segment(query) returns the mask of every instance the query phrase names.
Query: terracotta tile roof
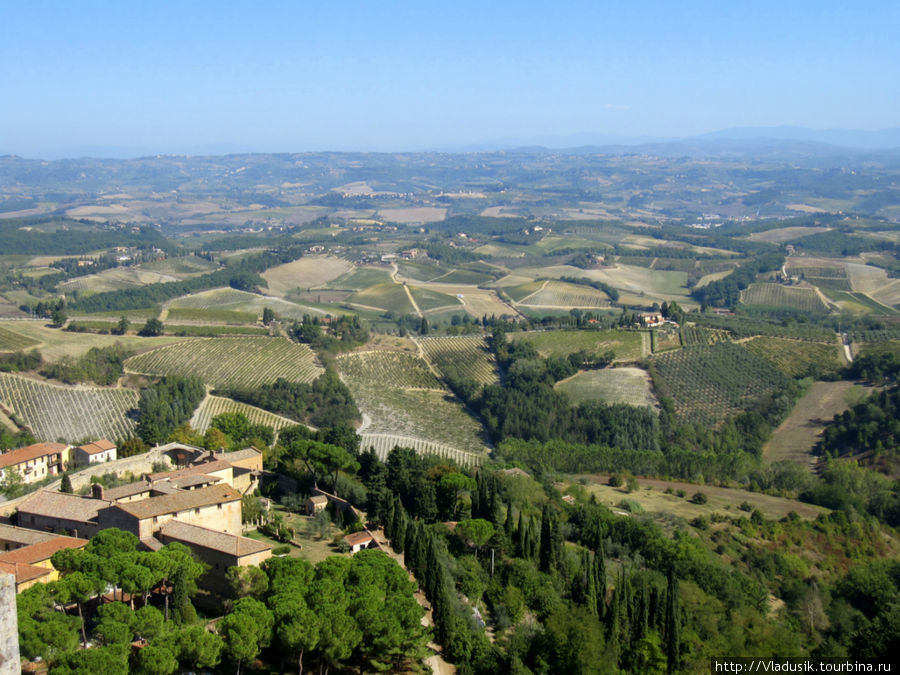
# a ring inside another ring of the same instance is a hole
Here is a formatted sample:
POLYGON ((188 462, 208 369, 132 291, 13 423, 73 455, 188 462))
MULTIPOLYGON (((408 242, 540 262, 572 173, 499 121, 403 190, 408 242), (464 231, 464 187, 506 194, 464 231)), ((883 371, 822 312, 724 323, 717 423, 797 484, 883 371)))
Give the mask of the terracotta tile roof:
POLYGON ((245 537, 228 534, 207 528, 174 520, 171 520, 164 524, 160 531, 160 536, 204 548, 241 557, 270 550, 271 546, 263 542, 245 537))
POLYGON ((204 474, 199 474, 195 475, 190 475, 174 479, 170 481, 171 485, 177 488, 185 489, 194 486, 218 483, 222 481, 221 478, 204 474))
POLYGON ((138 495, 144 492, 150 492, 152 489, 152 485, 146 481, 139 481, 130 483, 113 488, 105 489, 104 494, 105 499, 114 501, 121 499, 138 495))
POLYGON ((187 491, 180 491, 169 494, 134 502, 116 504, 112 507, 123 511, 139 519, 144 519, 156 516, 222 503, 241 500, 241 494, 227 485, 213 485, 208 487, 187 491))
POLYGON ((0 540, 23 545, 29 545, 39 543, 53 539, 58 535, 0 523, 0 540))
POLYGON ((112 503, 108 501, 95 499, 89 497, 70 494, 49 490, 42 490, 35 493, 33 497, 18 507, 18 513, 39 515, 79 522, 85 522, 96 521, 98 512, 112 503))
POLYGON ((21 563, 14 563, 0 562, 0 572, 6 572, 15 576, 17 585, 25 582, 30 581, 51 575, 53 571, 52 569, 21 563))
POLYGON ((97 441, 80 446, 79 449, 89 455, 97 454, 103 452, 117 448, 114 444, 106 439, 102 439, 97 441))
POLYGON ((231 468, 231 464, 224 460, 218 459, 213 461, 203 463, 177 470, 150 474, 147 476, 151 481, 155 481, 165 479, 173 480, 185 476, 200 474, 209 474, 231 468))
POLYGON ((361 531, 344 536, 344 539, 351 547, 356 545, 369 543, 375 539, 367 532, 361 531))
POLYGON ((249 447, 236 451, 223 453, 220 457, 224 460, 230 462, 239 461, 247 459, 255 459, 262 455, 262 452, 253 447, 249 447))
POLYGON ((54 553, 60 550, 71 548, 81 548, 87 544, 89 540, 71 537, 57 536, 50 540, 23 547, 15 550, 0 554, 0 562, 33 564, 50 559, 54 553))
POLYGON ((11 466, 24 462, 36 459, 43 456, 62 453, 70 446, 58 443, 38 443, 10 451, 0 455, 0 468, 11 466))

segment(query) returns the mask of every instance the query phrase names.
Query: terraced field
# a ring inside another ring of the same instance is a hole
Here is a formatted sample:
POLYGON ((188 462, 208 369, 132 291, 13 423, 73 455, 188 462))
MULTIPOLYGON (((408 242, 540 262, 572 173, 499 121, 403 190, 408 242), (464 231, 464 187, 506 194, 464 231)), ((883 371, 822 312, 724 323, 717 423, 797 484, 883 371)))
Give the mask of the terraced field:
POLYGON ((635 406, 644 406, 655 407, 656 400, 651 391, 649 377, 645 371, 639 368, 625 367, 585 371, 557 383, 555 388, 569 395, 574 403, 593 401, 608 404, 620 403, 635 406))
POLYGON ((151 375, 192 375, 200 377, 208 385, 219 388, 246 388, 274 382, 279 377, 298 382, 310 382, 324 371, 316 363, 314 354, 308 346, 292 342, 285 338, 249 337, 235 338, 225 337, 210 339, 202 338, 153 350, 128 359, 125 363, 126 371, 151 375))
POLYGON ((16 332, 0 327, 0 352, 9 351, 11 352, 25 349, 38 343, 38 341, 16 332))
POLYGON ((82 385, 71 387, 46 383, 10 374, 0 373, 0 400, 6 408, 11 409, 19 420, 31 427, 37 439, 54 442, 61 439, 69 443, 88 438, 126 439, 133 434, 135 423, 126 413, 137 407, 139 395, 136 390, 92 387, 82 385))
POLYGON ((713 345, 688 347, 654 357, 658 377, 653 378, 658 394, 673 399, 677 415, 683 420, 715 425, 750 407, 763 396, 780 391, 789 383, 788 377, 768 363, 735 343, 721 343, 713 345))
POLYGON ((556 281, 549 281, 541 286, 537 291, 521 299, 518 303, 526 306, 547 307, 566 307, 587 309, 609 307, 609 297, 601 291, 585 286, 556 281))
POLYGON ((200 433, 205 433, 209 427, 213 418, 224 413, 240 413, 245 415, 250 423, 268 426, 277 431, 287 426, 298 424, 289 419, 270 412, 229 398, 216 396, 208 395, 198 407, 190 421, 191 427, 200 433))
POLYGON ((814 289, 785 286, 780 284, 770 283, 755 283, 741 293, 741 302, 746 305, 758 305, 774 307, 787 307, 809 312, 824 312, 828 309, 814 289))
POLYGON ((444 375, 453 374, 459 377, 476 381, 482 384, 490 384, 498 381, 497 365, 482 336, 478 335, 466 336, 419 338, 415 341, 422 347, 427 359, 444 375))
POLYGON ((337 360, 338 368, 366 421, 366 426, 360 433, 368 434, 406 437, 478 454, 484 452, 481 425, 466 412, 462 404, 436 379, 423 360, 411 354, 395 352, 364 352, 341 356, 337 360))
POLYGON ((563 356, 582 350, 593 352, 604 352, 611 349, 615 352, 615 358, 619 360, 635 360, 642 357, 642 334, 637 331, 599 331, 581 330, 561 331, 520 332, 510 333, 508 337, 514 341, 525 340, 533 344, 542 357, 563 356))

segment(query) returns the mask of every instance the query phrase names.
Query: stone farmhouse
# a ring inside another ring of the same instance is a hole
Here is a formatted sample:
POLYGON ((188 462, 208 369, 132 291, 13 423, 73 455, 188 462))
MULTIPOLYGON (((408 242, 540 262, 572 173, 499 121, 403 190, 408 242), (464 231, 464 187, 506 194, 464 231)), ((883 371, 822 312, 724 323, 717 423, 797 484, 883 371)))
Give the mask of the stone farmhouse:
POLYGON ((89 539, 103 529, 114 527, 136 534, 143 549, 157 550, 170 541, 178 541, 190 547, 199 558, 210 565, 211 572, 233 566, 256 565, 271 556, 271 546, 241 536, 242 497, 254 487, 261 468, 261 453, 253 448, 232 453, 199 453, 188 466, 176 470, 145 475, 139 481, 109 489, 94 483, 90 495, 76 495, 43 489, 19 506, 16 519, 19 526, 47 532, 64 532, 89 539))
POLYGON ((117 449, 115 444, 110 441, 105 439, 101 439, 78 447, 72 450, 72 457, 75 463, 80 466, 84 466, 101 462, 114 461, 117 459, 117 449))

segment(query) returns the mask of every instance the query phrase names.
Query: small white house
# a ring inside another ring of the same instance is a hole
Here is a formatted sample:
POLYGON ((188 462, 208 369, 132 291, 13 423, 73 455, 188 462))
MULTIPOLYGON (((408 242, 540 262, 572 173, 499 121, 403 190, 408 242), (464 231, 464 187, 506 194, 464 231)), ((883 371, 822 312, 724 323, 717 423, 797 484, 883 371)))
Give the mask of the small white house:
POLYGON ((74 458, 77 465, 85 465, 117 460, 117 449, 114 443, 106 439, 102 439, 88 444, 77 447, 74 451, 74 458))

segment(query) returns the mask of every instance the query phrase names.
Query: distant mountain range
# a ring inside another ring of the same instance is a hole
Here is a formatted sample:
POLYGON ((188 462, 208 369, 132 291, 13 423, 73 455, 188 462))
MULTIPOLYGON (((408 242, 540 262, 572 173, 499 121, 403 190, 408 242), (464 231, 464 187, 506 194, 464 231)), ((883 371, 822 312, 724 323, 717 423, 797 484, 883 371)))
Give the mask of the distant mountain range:
POLYGON ((485 140, 480 142, 390 149, 386 148, 330 148, 319 143, 311 144, 288 143, 284 148, 265 147, 239 143, 225 143, 165 148, 106 146, 85 146, 56 149, 42 154, 42 159, 89 158, 125 159, 163 155, 214 156, 232 154, 320 152, 492 152, 503 151, 526 152, 566 151, 577 153, 602 153, 617 154, 638 153, 668 156, 753 156, 780 158, 803 156, 819 157, 900 150, 900 127, 870 131, 850 129, 827 129, 821 130, 795 126, 736 127, 689 137, 620 136, 611 134, 585 133, 485 140))

